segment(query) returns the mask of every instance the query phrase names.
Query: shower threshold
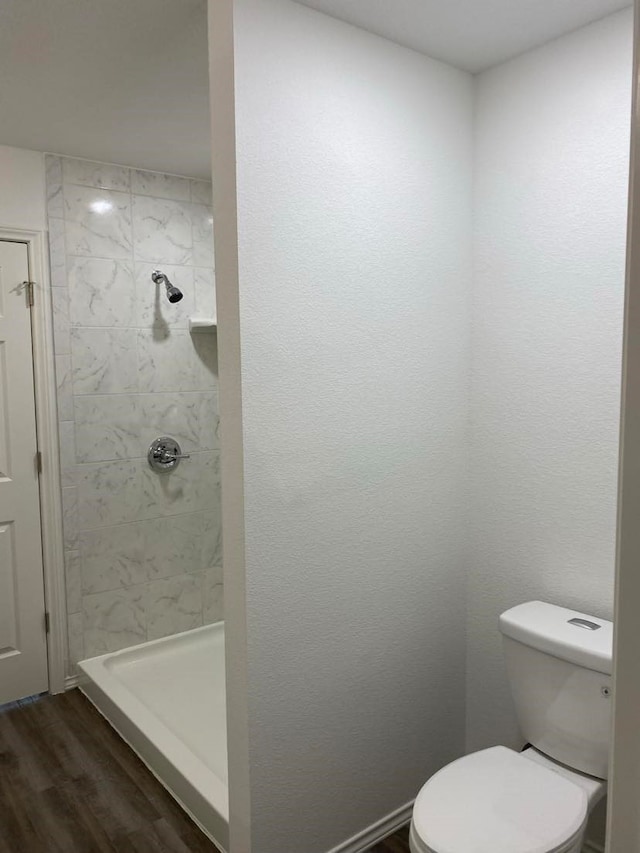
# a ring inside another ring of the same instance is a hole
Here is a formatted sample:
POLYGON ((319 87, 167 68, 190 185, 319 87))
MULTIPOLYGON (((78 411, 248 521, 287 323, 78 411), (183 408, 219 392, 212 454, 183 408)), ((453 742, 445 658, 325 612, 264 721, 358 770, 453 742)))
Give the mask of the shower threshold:
POLYGON ((224 623, 220 622, 80 662, 80 688, 165 787, 221 851, 228 850, 228 794, 224 649, 224 623))

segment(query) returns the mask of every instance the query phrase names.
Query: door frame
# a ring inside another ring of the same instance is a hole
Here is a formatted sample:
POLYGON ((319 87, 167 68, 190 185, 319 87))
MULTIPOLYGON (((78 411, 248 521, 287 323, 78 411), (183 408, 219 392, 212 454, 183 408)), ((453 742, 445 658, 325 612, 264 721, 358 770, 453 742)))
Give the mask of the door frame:
POLYGON ((624 332, 621 419, 614 627, 614 696, 606 848, 607 853, 638 853, 640 846, 640 734, 636 712, 640 706, 640 659, 637 651, 640 647, 640 524, 640 346, 640 0, 634 0, 634 53, 632 87, 633 99, 631 118, 631 150, 624 332))
POLYGON ((31 313, 37 443, 43 461, 39 479, 42 547, 45 596, 45 609, 48 614, 49 630, 47 634, 47 647, 49 692, 59 693, 65 690, 66 651, 67 623, 59 442, 57 421, 57 389, 55 371, 53 337, 53 314, 48 262, 48 240, 44 231, 0 227, 0 239, 26 244, 30 278, 34 283, 34 302, 31 313))

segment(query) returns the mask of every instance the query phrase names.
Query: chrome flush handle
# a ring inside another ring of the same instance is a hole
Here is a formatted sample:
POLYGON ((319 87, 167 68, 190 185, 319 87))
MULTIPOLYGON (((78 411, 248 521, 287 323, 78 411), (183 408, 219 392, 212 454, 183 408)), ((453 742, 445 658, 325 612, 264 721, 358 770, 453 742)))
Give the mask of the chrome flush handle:
POLYGON ((162 436, 154 440, 149 448, 147 456, 150 467, 154 470, 160 473, 167 473, 176 469, 182 459, 189 459, 191 454, 183 454, 179 444, 176 440, 168 436, 162 436))

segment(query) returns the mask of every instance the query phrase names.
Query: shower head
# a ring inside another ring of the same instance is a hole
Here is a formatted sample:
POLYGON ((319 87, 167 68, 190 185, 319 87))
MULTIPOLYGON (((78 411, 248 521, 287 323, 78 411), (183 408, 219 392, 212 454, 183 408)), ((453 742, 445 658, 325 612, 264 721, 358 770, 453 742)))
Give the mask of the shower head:
POLYGON ((157 284, 163 283, 165 285, 167 297, 170 303, 175 303, 179 301, 183 298, 183 293, 171 283, 167 276, 159 270, 153 270, 151 277, 153 282, 157 284))

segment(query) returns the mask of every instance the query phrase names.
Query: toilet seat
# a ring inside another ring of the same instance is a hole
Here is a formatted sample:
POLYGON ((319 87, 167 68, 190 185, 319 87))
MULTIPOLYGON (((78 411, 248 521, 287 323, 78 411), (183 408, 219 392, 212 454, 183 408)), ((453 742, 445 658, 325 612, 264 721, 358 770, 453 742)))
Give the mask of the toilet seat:
POLYGON ((427 781, 416 798, 411 828, 411 842, 413 853, 567 853, 574 849, 585 828, 588 812, 588 797, 582 788, 554 772, 505 747, 498 746, 468 755, 446 766, 427 781))

